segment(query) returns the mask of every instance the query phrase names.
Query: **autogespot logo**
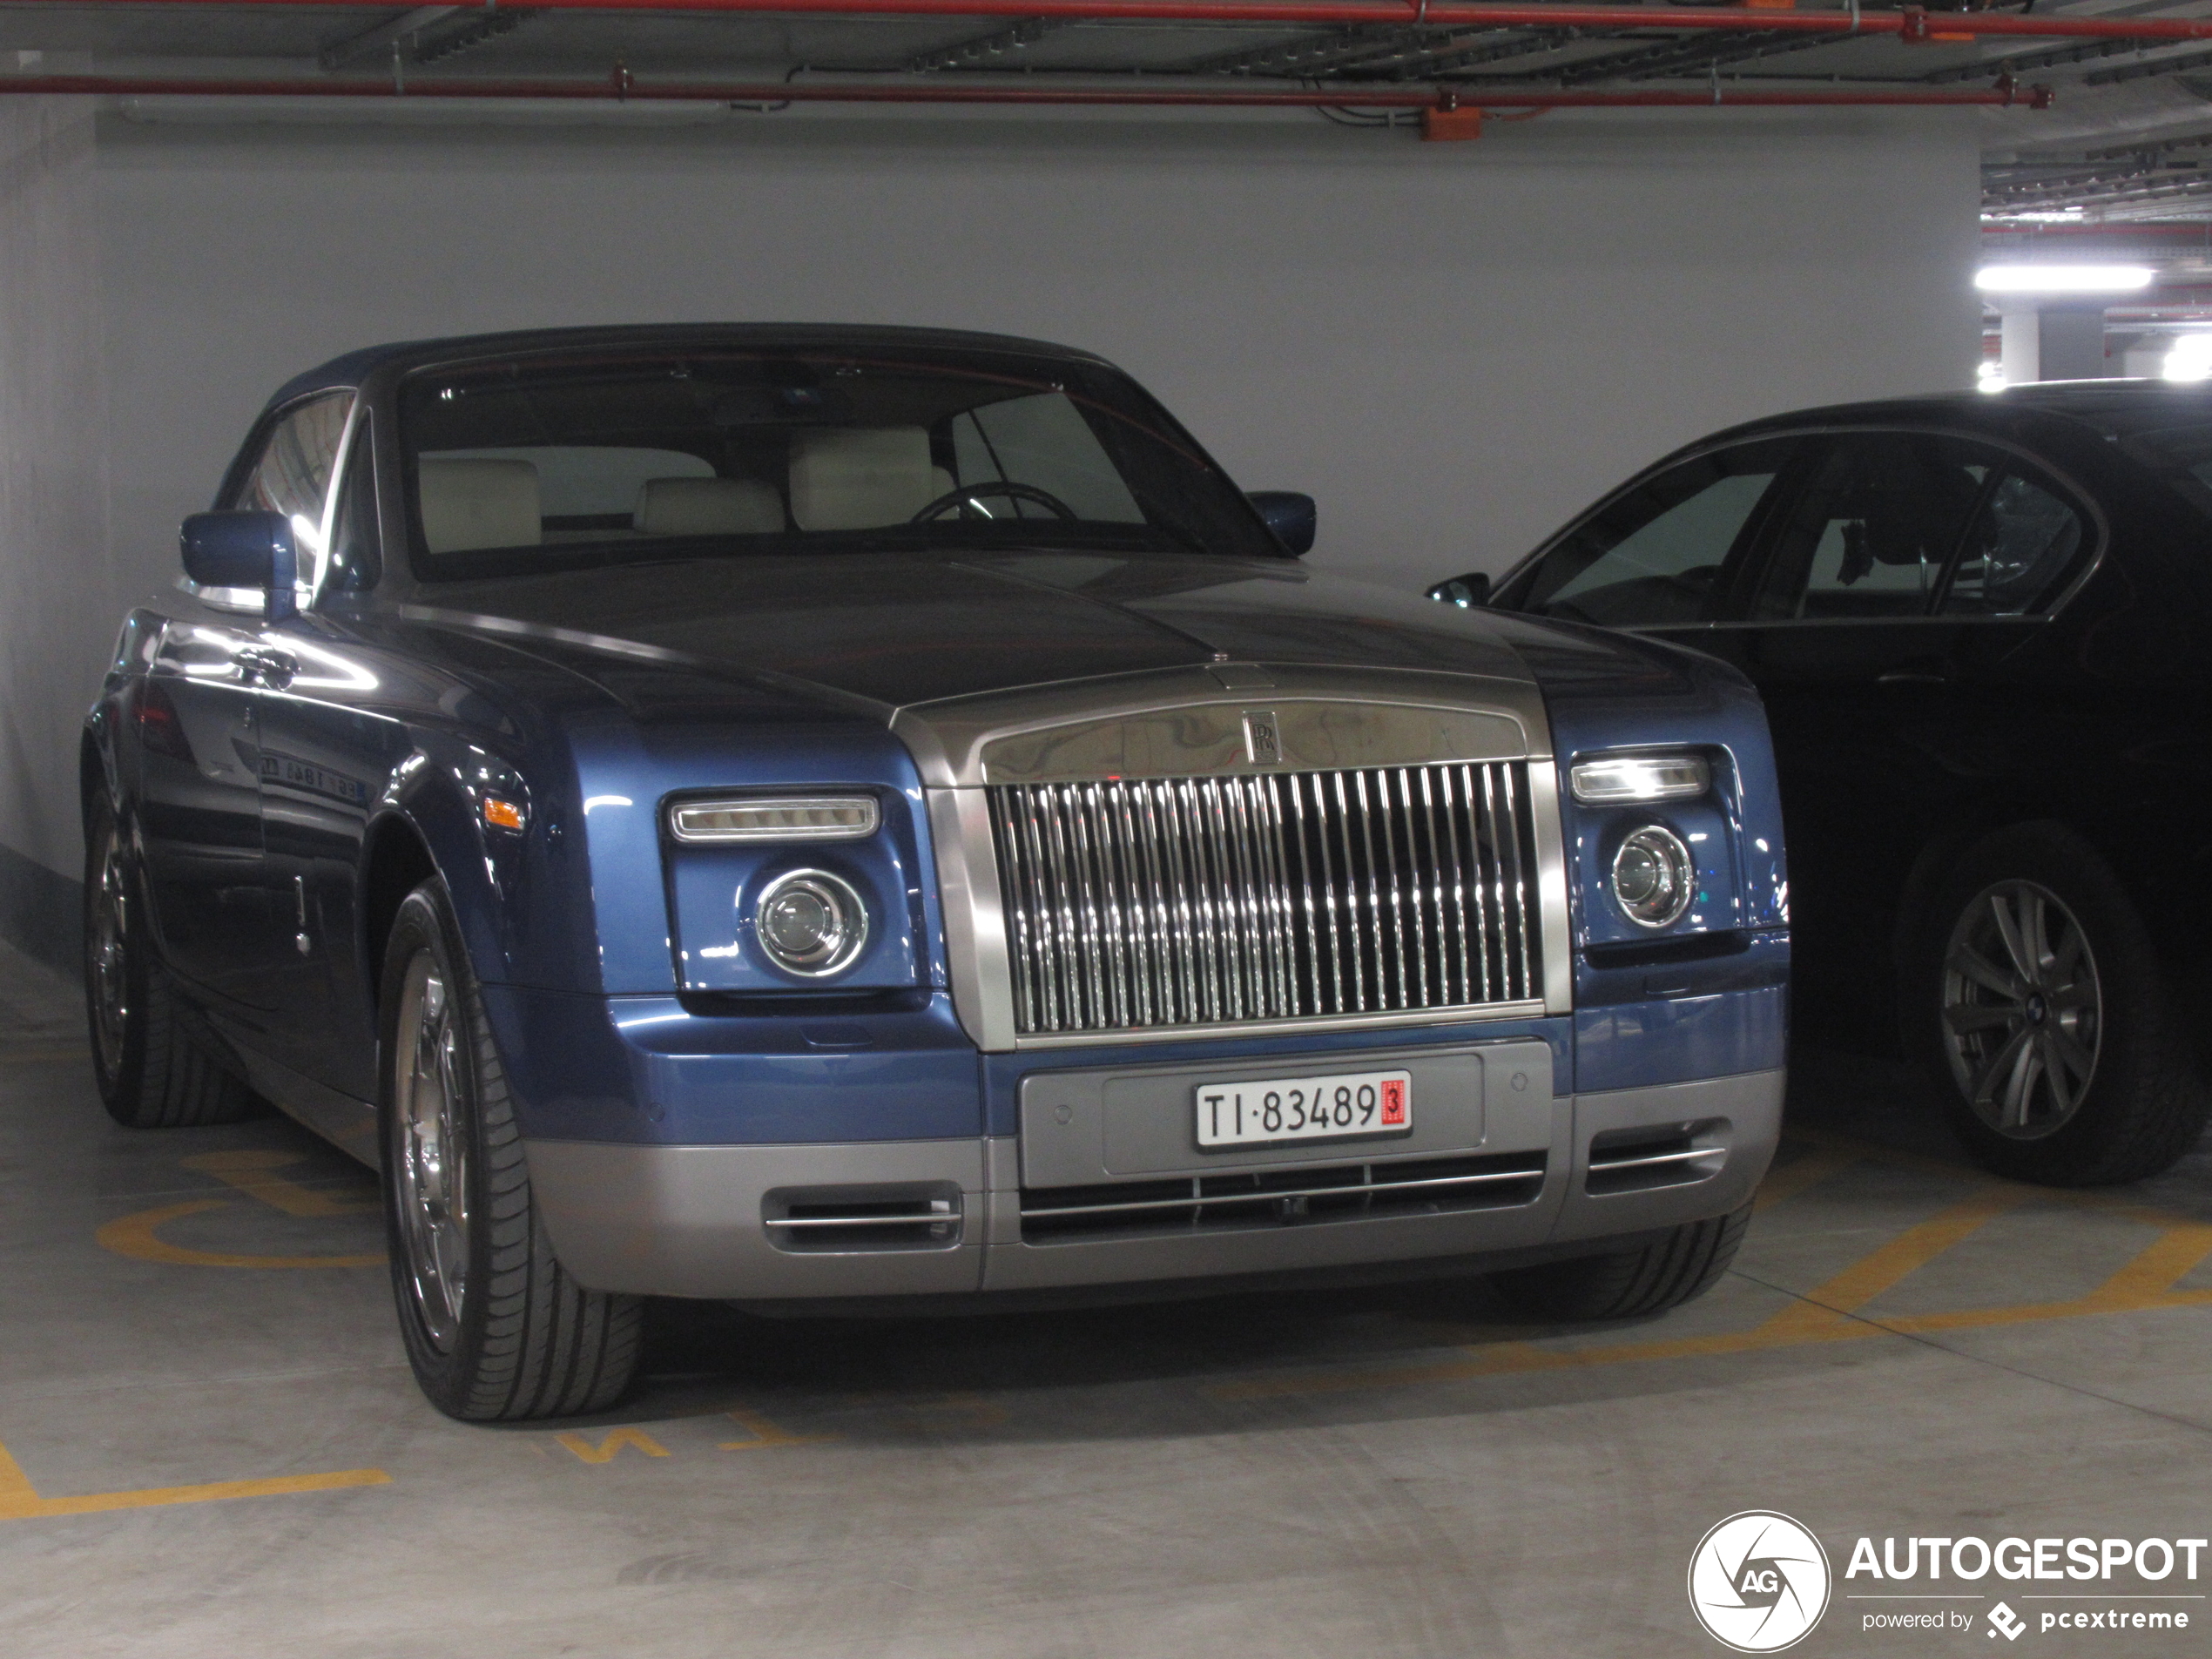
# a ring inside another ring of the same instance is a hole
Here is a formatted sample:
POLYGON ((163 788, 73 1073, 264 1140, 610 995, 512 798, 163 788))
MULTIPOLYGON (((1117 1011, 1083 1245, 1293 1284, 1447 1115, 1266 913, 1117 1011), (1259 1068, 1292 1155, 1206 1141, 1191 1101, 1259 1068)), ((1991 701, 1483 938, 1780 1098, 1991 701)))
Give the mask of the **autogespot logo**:
POLYGON ((1831 1571, 1820 1541, 1795 1520, 1775 1512, 1747 1511, 1724 1519, 1706 1534, 1693 1553, 1689 1573, 1689 1597, 1696 1617, 1709 1635, 1731 1649, 1746 1653, 1771 1653, 1791 1647, 1815 1629, 1831 1597, 1831 1571))

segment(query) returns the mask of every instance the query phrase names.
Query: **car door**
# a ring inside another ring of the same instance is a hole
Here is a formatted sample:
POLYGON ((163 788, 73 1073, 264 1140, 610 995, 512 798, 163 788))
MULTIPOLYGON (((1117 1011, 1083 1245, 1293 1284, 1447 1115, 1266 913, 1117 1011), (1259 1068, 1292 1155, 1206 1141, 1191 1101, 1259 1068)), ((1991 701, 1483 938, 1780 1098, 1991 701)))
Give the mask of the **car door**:
POLYGON ((1649 631, 1701 647, 1741 568, 1779 503, 1790 495, 1803 441, 1787 435, 1727 446, 1692 457, 1623 489, 1568 529, 1502 583, 1494 604, 1566 620, 1649 631))
POLYGON ((1765 699, 1782 787, 1804 984, 1818 998, 1849 1001, 1885 979, 1897 894, 1934 828, 1968 810, 2006 752, 2021 753, 2020 723, 2033 712, 2001 685, 2003 662, 2033 623, 2033 603, 2086 544, 2087 522, 2061 490, 2024 458, 1979 440, 1933 432, 1870 431, 1830 434, 1807 459, 1804 482, 1723 602, 1713 647, 1747 671, 1765 699))
POLYGON ((165 626, 146 677, 132 691, 131 717, 139 753, 137 816, 145 875, 165 964, 206 1000, 254 1011, 270 1008, 275 986, 260 817, 260 750, 252 663, 260 645, 257 624, 219 610, 186 602, 165 626))
MULTIPOLYGON (((269 745, 273 704, 298 666, 273 623, 247 611, 240 596, 230 597, 236 608, 217 624, 171 629, 164 648, 177 657, 195 710, 184 715, 185 728, 221 729, 220 829, 229 875, 201 882, 197 921, 187 926, 179 967, 218 976, 206 981, 253 1014, 228 1035, 257 1048, 281 1047, 283 1028, 297 1023, 303 988, 289 863, 280 844, 279 868, 272 864, 267 825, 267 770, 280 752, 269 745)), ((314 395, 276 413, 260 435, 248 465, 225 496, 223 508, 282 512, 309 569, 323 546, 333 475, 354 400, 350 390, 314 395)), ((213 765, 203 752, 204 792, 216 790, 213 765)), ((176 951, 178 939, 165 929, 165 947, 176 951)))
POLYGON ((354 423, 330 491, 329 512, 303 557, 307 604, 261 636, 272 665, 260 686, 260 801, 271 915, 287 963, 266 1055, 305 1078, 357 1099, 374 1093, 367 1049, 356 1039, 367 1000, 354 906, 368 813, 405 741, 404 729, 377 707, 386 691, 374 652, 354 636, 340 614, 345 595, 374 581, 380 556, 373 432, 365 413, 354 423))

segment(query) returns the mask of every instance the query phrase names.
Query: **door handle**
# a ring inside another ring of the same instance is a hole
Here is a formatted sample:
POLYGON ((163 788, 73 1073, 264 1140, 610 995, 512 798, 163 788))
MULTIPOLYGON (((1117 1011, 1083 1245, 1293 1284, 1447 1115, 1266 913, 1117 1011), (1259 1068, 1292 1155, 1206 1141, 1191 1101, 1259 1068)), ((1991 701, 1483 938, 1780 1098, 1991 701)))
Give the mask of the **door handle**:
POLYGON ((1949 678, 1943 673, 1929 671, 1894 671, 1878 675, 1877 684, 1882 685, 1941 685, 1950 684, 1949 678))
POLYGON ((237 652, 233 658, 247 684, 258 683, 280 690, 288 685, 299 671, 298 660, 287 652, 274 649, 250 648, 237 652))

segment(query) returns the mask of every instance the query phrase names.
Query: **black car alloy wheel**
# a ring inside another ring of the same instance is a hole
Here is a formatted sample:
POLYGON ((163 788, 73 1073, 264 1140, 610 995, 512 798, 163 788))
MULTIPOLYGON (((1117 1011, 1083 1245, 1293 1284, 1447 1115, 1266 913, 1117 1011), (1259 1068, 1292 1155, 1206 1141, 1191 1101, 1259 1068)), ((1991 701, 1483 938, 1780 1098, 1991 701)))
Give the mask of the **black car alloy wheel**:
POLYGON ((1945 955, 1941 997, 1945 1045, 1954 1082, 1974 1115, 1998 1134, 2023 1141, 2052 1134, 2073 1120, 2094 1080, 2101 1035, 2101 996, 2094 957, 2081 924, 2057 895, 2031 880, 2009 880, 1991 885, 1970 900, 1952 927, 1945 955))
POLYGON ((2168 1167, 2197 1139, 2211 1106, 2168 973, 2124 887, 2091 845, 2057 823, 2029 823, 1995 832, 1969 848, 1930 893, 1907 981, 1909 1019, 1925 1065, 1946 1099, 1952 1128, 1979 1163, 2009 1177, 2069 1187, 2137 1180, 2168 1167))

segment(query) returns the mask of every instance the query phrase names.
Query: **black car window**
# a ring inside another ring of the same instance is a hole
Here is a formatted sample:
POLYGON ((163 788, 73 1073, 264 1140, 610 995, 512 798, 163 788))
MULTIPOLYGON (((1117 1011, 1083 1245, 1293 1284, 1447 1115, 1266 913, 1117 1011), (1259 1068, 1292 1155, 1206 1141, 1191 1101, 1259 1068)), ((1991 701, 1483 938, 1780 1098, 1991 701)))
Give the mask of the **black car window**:
POLYGON ((1541 556, 1514 607, 1571 620, 1616 626, 1658 625, 1700 621, 1708 617, 1721 572, 1796 446, 1796 440, 1768 440, 1712 452, 1669 469, 1622 493, 1570 531, 1541 556))
POLYGON ((2047 605, 2075 569, 2089 539, 2081 515, 2052 489, 2015 465, 2000 481, 1974 521, 1939 608, 1944 615, 2018 616, 2032 614, 2047 605))
POLYGON ((1926 614, 1998 460, 1992 451, 1953 439, 1924 433, 1844 434, 1831 442, 1777 535, 1749 610, 1759 621, 1916 617, 1926 614))
POLYGON ((871 353, 795 347, 774 351, 719 349, 682 357, 619 355, 421 372, 401 388, 401 437, 418 575, 433 579, 518 574, 636 562, 907 545, 1184 550, 1279 558, 1283 550, 1248 502, 1157 404, 1125 377, 1097 365, 1001 353, 886 347, 871 353))

